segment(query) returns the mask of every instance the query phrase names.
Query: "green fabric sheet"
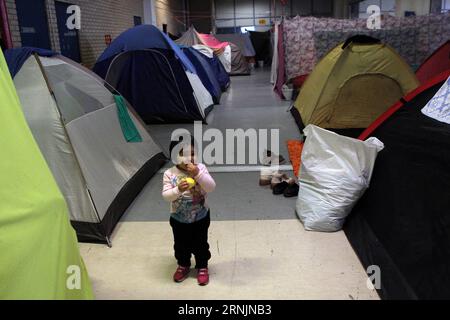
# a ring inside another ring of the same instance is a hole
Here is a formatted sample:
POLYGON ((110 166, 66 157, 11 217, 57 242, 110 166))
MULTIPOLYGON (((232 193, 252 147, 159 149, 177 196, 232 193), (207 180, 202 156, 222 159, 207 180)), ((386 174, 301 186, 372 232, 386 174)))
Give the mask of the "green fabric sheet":
POLYGON ((142 142, 142 138, 134 123, 129 114, 127 106, 122 96, 118 95, 114 95, 114 97, 117 107, 119 121, 121 126, 124 137, 127 142, 142 142))

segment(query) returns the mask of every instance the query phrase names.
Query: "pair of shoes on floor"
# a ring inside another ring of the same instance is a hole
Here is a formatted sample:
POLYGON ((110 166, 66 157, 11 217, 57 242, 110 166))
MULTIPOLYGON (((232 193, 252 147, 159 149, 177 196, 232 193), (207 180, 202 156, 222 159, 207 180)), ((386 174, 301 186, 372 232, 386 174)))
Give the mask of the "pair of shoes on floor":
POLYGON ((271 185, 272 181, 274 175, 278 174, 278 168, 273 167, 269 167, 267 168, 262 168, 260 172, 260 176, 259 185, 262 186, 267 186, 271 185))
POLYGON ((299 191, 299 186, 294 178, 290 178, 285 174, 277 173, 279 174, 277 174, 273 176, 271 185, 272 191, 274 195, 279 195, 283 194, 284 196, 288 198, 297 196, 299 191))
MULTIPOLYGON (((189 267, 178 266, 176 271, 173 276, 174 281, 178 283, 179 283, 185 280, 188 276, 190 271, 189 267)), ((209 282, 209 275, 208 268, 199 268, 198 271, 197 276, 197 280, 199 285, 204 286, 208 284, 209 282)))
POLYGON ((282 182, 282 180, 280 180, 282 176, 284 176, 279 173, 279 167, 274 165, 275 166, 270 166, 266 168, 265 167, 260 170, 260 176, 259 185, 262 186, 268 186, 270 185, 273 189, 273 185, 277 183, 282 182))
POLYGON ((273 167, 268 167, 270 168, 265 168, 261 169, 259 184, 261 186, 270 186, 274 195, 279 195, 283 194, 284 196, 289 198, 297 196, 299 191, 299 186, 295 179, 289 177, 285 174, 279 172, 277 168, 273 167))
POLYGON ((278 185, 284 182, 288 182, 290 179, 286 174, 278 172, 274 173, 271 180, 271 188, 272 190, 278 185))
POLYGON ((263 154, 262 164, 266 166, 275 166, 283 164, 286 161, 282 155, 278 155, 269 150, 265 150, 263 154))
POLYGON ((273 189, 273 194, 275 195, 279 195, 283 194, 285 198, 289 198, 298 196, 299 190, 299 186, 295 181, 289 182, 284 181, 276 185, 273 189))

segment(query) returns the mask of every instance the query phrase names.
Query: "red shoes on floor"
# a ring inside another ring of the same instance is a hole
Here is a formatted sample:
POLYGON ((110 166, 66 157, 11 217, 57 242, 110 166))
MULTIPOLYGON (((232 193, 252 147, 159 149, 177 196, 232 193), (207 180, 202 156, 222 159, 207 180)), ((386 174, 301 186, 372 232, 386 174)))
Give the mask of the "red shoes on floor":
POLYGON ((208 268, 202 268, 198 270, 197 279, 199 285, 204 286, 208 284, 209 282, 209 275, 208 268))
MULTIPOLYGON (((188 276, 190 271, 190 267, 186 267, 178 266, 177 270, 176 271, 173 276, 174 281, 178 283, 179 283, 185 280, 188 276)), ((208 284, 209 282, 209 275, 208 268, 202 268, 198 270, 197 279, 199 285, 204 286, 208 284)))
POLYGON ((173 276, 174 281, 178 283, 183 281, 188 277, 190 270, 190 268, 188 267, 177 266, 179 267, 177 269, 173 276))

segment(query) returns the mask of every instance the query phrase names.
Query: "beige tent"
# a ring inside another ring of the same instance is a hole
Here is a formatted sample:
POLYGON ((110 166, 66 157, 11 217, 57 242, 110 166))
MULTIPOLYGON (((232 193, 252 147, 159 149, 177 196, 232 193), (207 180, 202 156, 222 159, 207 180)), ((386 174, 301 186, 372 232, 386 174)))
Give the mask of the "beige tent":
POLYGON ((366 36, 356 36, 349 39, 345 44, 341 44, 329 52, 317 65, 304 84, 294 106, 291 111, 301 128, 309 124, 313 124, 324 128, 335 129, 366 128, 379 116, 404 95, 419 86, 419 82, 411 69, 403 59, 389 46, 381 43, 377 40, 366 36))

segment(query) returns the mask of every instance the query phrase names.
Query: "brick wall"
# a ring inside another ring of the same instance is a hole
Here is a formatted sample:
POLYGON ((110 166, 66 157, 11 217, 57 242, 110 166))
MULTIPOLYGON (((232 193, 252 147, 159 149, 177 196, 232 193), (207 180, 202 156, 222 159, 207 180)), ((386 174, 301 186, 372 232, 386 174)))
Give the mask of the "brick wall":
MULTIPOLYGON (((144 17, 142 0, 78 0, 64 1, 64 2, 79 5, 81 9, 81 30, 79 31, 80 43, 80 48, 82 61, 86 66, 91 67, 106 47, 105 40, 105 35, 111 35, 112 40, 127 29, 134 26, 133 16, 144 17)), ((47 0, 48 6, 48 14, 49 24, 53 24, 56 26, 56 16, 53 0, 47 0)), ((59 50, 59 43, 58 34, 56 28, 51 27, 51 40, 54 45, 55 50, 59 50)))
MULTIPOLYGON (((58 31, 56 14, 55 9, 55 2, 51 0, 46 0, 47 13, 47 17, 49 28, 49 33, 51 46, 54 51, 60 52, 60 45, 58 31)), ((64 2, 66 1, 61 1, 64 2)), ((81 48, 80 49, 82 52, 81 48)))
POLYGON ((14 47, 20 47, 21 45, 21 40, 19 27, 17 15, 16 11, 16 7, 15 0, 6 0, 6 4, 8 15, 8 17, 10 28, 13 44, 14 47))
MULTIPOLYGON (((81 30, 79 30, 81 58, 84 65, 92 67, 99 55, 103 52, 106 47, 105 40, 105 35, 111 35, 112 40, 127 29, 134 26, 133 16, 140 16, 143 21, 144 15, 143 0, 59 0, 63 2, 79 5, 81 9, 81 30)), ((186 31, 184 13, 186 0, 154 0, 156 24, 161 30, 163 24, 167 24, 169 32, 176 35, 186 31)), ((52 50, 60 52, 60 47, 55 8, 55 0, 46 0, 47 14, 47 18, 49 25, 49 33, 52 50)), ((19 26, 17 16, 15 0, 6 0, 7 8, 13 42, 14 47, 21 47, 21 42, 19 26)))

